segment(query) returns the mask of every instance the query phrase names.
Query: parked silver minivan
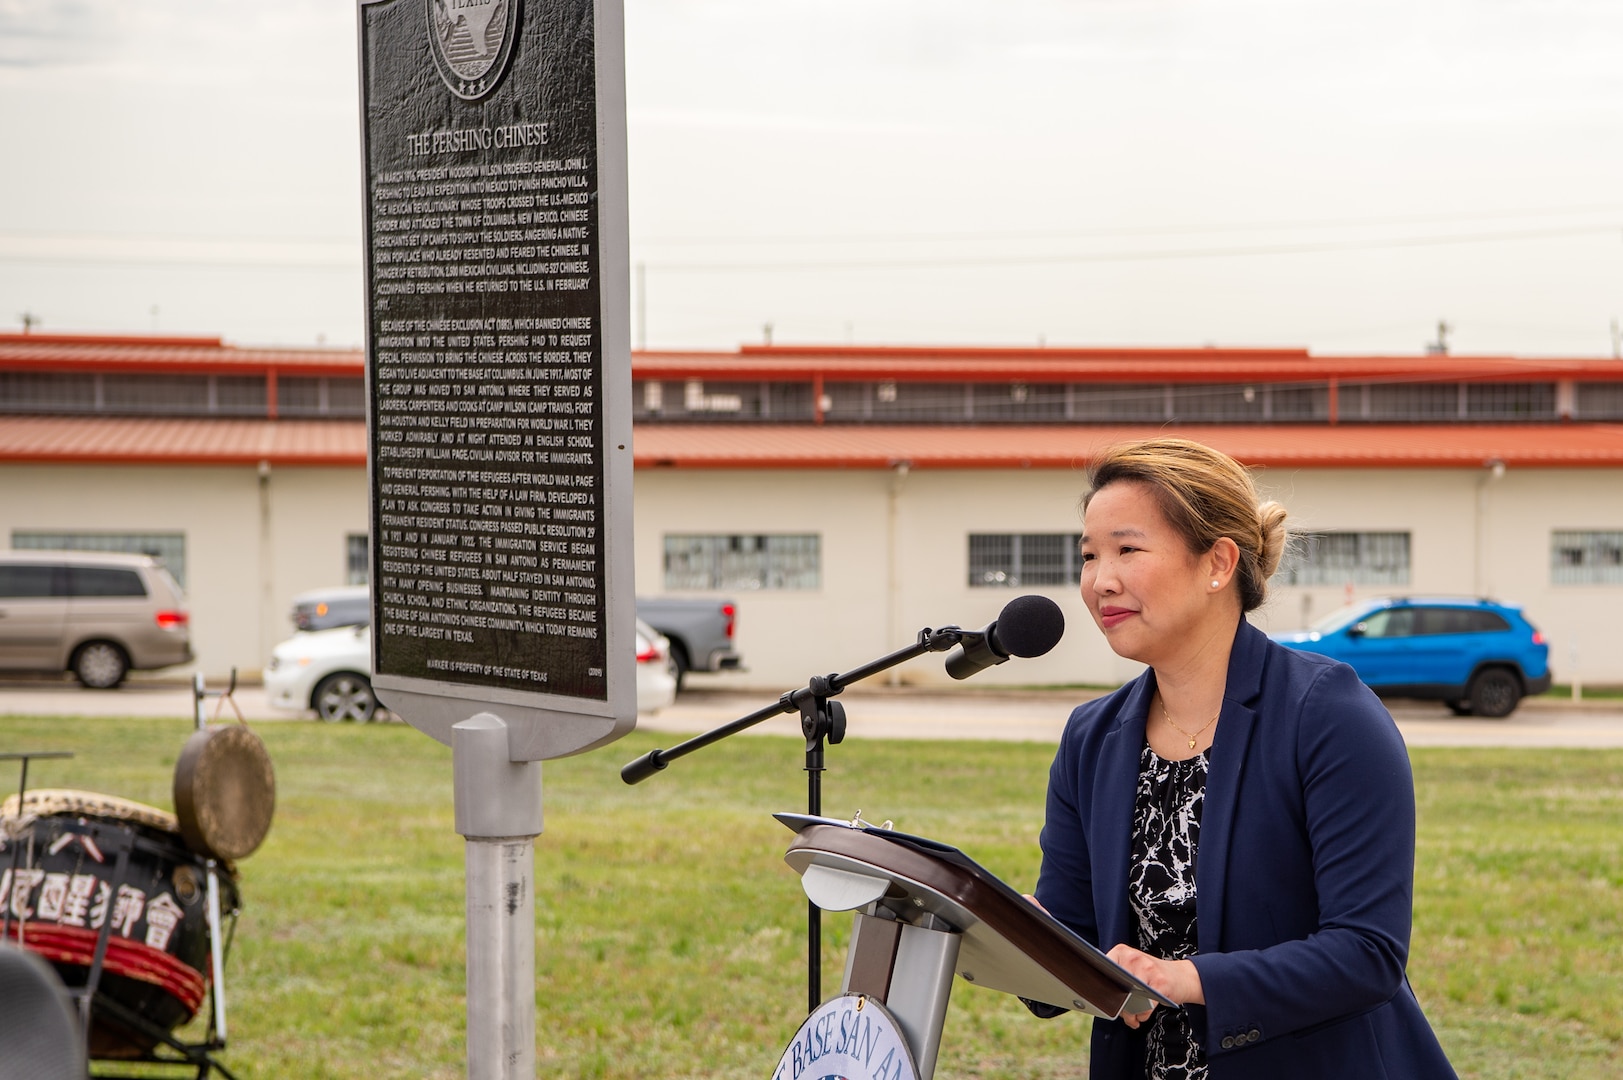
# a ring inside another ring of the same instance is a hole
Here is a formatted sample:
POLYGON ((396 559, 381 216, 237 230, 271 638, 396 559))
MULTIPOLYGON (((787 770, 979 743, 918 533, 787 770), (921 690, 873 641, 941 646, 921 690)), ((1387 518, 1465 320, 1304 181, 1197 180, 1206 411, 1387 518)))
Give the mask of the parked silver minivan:
POLYGON ((189 614, 181 588, 159 561, 147 556, 77 551, 0 551, 0 671, 72 672, 85 687, 103 689, 119 686, 129 670, 150 670, 186 663, 194 659, 189 640, 189 614))

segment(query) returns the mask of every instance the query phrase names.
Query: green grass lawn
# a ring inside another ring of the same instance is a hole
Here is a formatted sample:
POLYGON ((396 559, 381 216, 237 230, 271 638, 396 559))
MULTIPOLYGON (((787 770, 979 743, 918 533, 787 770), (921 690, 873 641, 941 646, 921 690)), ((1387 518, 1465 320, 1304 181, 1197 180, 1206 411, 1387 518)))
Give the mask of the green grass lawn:
MULTIPOLYGON (((735 738, 692 756, 634 789, 620 783, 618 767, 644 751, 679 739, 638 734, 601 752, 543 765, 546 832, 536 841, 538 1074, 565 1077, 766 1077, 804 1013, 804 895, 781 857, 790 835, 769 813, 805 809, 801 743, 770 737, 735 738)), ((244 908, 227 968, 232 1041, 223 1058, 243 1080, 463 1076, 463 843, 452 830, 450 751, 404 725, 258 724, 277 768, 278 812, 267 843, 240 866, 244 908)), ((1414 751, 1421 826, 1411 981, 1462 1076, 1490 1078, 1560 1078, 1623 1073, 1623 752, 1426 749, 1414 751)), ((1043 789, 1052 748, 1032 744, 853 740, 829 749, 823 807, 953 842, 1018 887, 1034 882, 1043 789)), ((69 749, 78 757, 34 766, 30 787, 81 787, 170 808, 171 770, 191 722, 0 717, 0 750, 69 749)), ((1036 1021, 1014 999, 958 983, 937 1076, 1024 1078, 1085 1076, 1086 1020, 1036 1021)), ((824 993, 837 990, 850 916, 825 915, 824 993)), ((15 789, 15 774, 0 773, 0 795, 15 789)))

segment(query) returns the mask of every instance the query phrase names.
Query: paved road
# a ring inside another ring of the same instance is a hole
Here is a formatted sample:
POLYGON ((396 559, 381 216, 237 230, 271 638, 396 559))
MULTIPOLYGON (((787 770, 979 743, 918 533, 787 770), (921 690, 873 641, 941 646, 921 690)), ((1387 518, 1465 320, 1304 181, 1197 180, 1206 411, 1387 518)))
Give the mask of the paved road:
MULTIPOLYGON (((1056 742, 1070 709, 1082 696, 1074 691, 1006 692, 979 689, 945 690, 870 689, 857 686, 840 697, 847 710, 850 737, 993 739, 1056 742)), ((1623 748, 1623 701, 1524 704, 1510 719, 1494 721, 1452 717, 1441 704, 1397 701, 1388 704, 1406 740, 1413 746, 1485 746, 1623 748)), ((86 691, 69 682, 0 680, 0 714, 192 717, 193 704, 189 685, 171 682, 133 682, 116 691, 86 691)), ((684 693, 675 705, 638 721, 642 729, 673 733, 673 745, 680 736, 704 731, 773 704, 777 695, 697 690, 684 693)), ((248 720, 297 719, 268 706, 260 687, 239 688, 234 699, 248 720)), ((798 734, 798 721, 782 715, 751 729, 757 733, 798 734)), ((212 716, 218 701, 210 698, 205 707, 212 716)))

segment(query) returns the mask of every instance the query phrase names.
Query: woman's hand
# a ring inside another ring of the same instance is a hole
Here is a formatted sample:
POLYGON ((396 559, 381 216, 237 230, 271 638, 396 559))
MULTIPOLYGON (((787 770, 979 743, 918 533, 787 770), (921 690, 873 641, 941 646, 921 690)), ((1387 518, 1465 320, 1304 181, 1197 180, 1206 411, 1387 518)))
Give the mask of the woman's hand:
MULTIPOLYGON (((1204 994, 1198 970, 1191 960, 1161 960, 1124 944, 1117 944, 1107 954, 1108 958, 1152 988, 1179 1004, 1204 1004, 1204 994)), ((1153 1011, 1153 1004, 1151 1009, 1138 1013, 1123 1013, 1120 1018, 1131 1028, 1135 1029, 1148 1020, 1153 1011)))

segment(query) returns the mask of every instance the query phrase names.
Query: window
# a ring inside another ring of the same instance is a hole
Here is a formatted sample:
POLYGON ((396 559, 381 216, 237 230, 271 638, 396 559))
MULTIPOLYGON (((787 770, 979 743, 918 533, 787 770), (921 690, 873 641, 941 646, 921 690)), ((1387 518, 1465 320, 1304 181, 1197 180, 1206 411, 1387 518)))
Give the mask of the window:
POLYGON ((1420 635, 1442 635, 1509 631, 1510 625, 1503 617, 1493 612, 1454 607, 1425 607, 1417 609, 1418 619, 1415 634, 1420 635))
POLYGON ((1071 585, 1079 582, 1081 565, 1078 551, 1079 533, 1044 533, 1040 534, 971 534, 968 539, 968 583, 970 587, 1010 588, 1071 585))
POLYGON ((1575 388, 1575 419, 1623 419, 1623 382, 1578 383, 1575 388))
POLYGON ((0 374, 0 412, 42 414, 199 415, 264 416, 266 409, 266 380, 261 376, 72 374, 8 372, 0 374))
MULTIPOLYGON (((335 377, 287 377, 278 378, 278 414, 288 417, 336 417, 359 418, 365 416, 365 398, 364 381, 357 378, 335 377)), ((260 412, 265 410, 262 402, 260 412)))
POLYGON ((97 400, 97 379, 94 375, 23 372, 0 372, 0 410, 9 413, 70 413, 95 411, 97 400))
POLYGON ((1556 531, 1552 533, 1551 554, 1551 584, 1623 584, 1623 530, 1617 531, 1556 531))
POLYGON ((346 536, 346 585, 369 585, 369 536, 365 533, 353 533, 346 536))
POLYGON ((1279 573, 1279 582, 1286 585, 1305 586, 1376 585, 1408 585, 1410 577, 1410 534, 1406 532, 1330 532, 1297 536, 1279 573))
POLYGON ((65 595, 65 576, 60 567, 41 564, 0 564, 0 598, 11 599, 37 599, 65 595))
POLYGON ((12 548, 22 550, 69 550, 128 553, 149 555, 161 561, 183 589, 186 583, 185 537, 183 533, 130 533, 42 532, 13 531, 11 539, 12 548))
POLYGON ((114 568, 68 566, 68 595, 76 597, 145 597, 146 590, 139 573, 133 570, 114 568))
POLYGON ((1417 609, 1406 607, 1386 609, 1373 613, 1360 624, 1363 628, 1364 636, 1368 638, 1395 638, 1412 636, 1415 632, 1417 609))
POLYGON ((636 420, 684 421, 735 423, 748 422, 809 422, 814 418, 810 383, 766 381, 752 382, 694 380, 677 381, 636 381, 633 385, 633 415, 636 420))
POLYGON ((1470 384, 1465 387, 1465 413, 1471 420, 1552 420, 1556 419, 1555 388, 1554 383, 1470 384))
POLYGON ((760 535, 669 535, 664 536, 664 586, 671 590, 796 590, 821 588, 819 534, 760 535))

